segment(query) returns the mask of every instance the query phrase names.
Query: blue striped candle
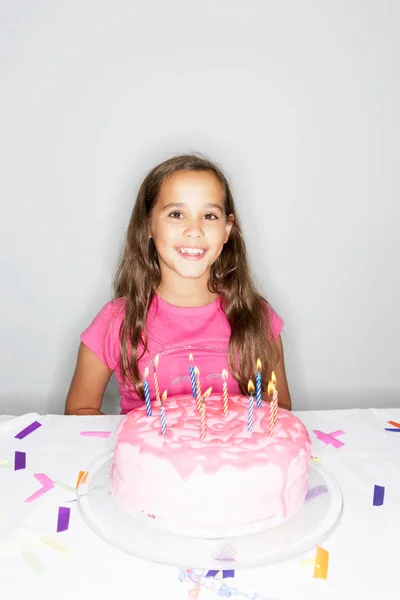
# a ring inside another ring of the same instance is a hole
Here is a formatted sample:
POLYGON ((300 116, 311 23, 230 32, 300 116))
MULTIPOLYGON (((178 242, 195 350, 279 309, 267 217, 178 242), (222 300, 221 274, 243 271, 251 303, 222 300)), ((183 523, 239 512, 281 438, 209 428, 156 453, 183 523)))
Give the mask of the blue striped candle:
POLYGON ((166 433, 166 417, 164 405, 164 401, 166 400, 167 395, 167 391, 165 390, 162 396, 162 398, 160 402, 160 407, 161 427, 161 431, 164 436, 166 433))
POLYGON ((248 417, 248 425, 247 430, 248 432, 252 432, 253 422, 253 409, 254 401, 253 397, 254 389, 254 385, 251 379, 250 379, 248 383, 249 402, 248 417))
POLYGON ((252 432, 253 420, 253 405, 254 401, 253 400, 253 395, 251 391, 249 399, 248 422, 247 432, 252 432))
POLYGON ((164 436, 166 433, 166 421, 165 410, 163 405, 162 403, 160 407, 161 421, 161 431, 164 436))
POLYGON ((261 359, 257 359, 257 365, 256 386, 256 392, 257 406, 258 408, 262 408, 262 385, 261 374, 262 364, 260 360, 261 359))
POLYGON ((148 375, 149 371, 148 367, 147 366, 144 372, 144 382, 143 380, 145 398, 147 415, 152 416, 151 404, 150 397, 149 387, 148 383, 146 379, 148 375))
POLYGON ((192 389, 193 398, 196 399, 197 397, 196 390, 195 373, 193 363, 193 355, 191 354, 189 355, 190 365, 190 377, 192 389))

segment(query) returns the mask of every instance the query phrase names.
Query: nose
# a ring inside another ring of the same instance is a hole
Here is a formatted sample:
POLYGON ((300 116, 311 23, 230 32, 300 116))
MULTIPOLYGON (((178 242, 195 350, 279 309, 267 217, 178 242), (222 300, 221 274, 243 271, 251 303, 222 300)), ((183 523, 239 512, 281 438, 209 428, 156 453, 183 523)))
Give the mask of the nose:
POLYGON ((201 219, 193 218, 186 223, 184 234, 184 235, 190 238, 194 239, 201 238, 204 234, 202 226, 202 222, 201 219))

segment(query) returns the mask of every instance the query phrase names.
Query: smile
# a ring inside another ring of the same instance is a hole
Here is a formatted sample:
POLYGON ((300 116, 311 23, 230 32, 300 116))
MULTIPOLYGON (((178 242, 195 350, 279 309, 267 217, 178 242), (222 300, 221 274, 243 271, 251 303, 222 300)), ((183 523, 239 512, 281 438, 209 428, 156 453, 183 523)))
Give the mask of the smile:
POLYGON ((183 247, 176 247, 177 251, 181 254, 186 254, 192 256, 200 256, 205 254, 205 249, 203 248, 183 247))

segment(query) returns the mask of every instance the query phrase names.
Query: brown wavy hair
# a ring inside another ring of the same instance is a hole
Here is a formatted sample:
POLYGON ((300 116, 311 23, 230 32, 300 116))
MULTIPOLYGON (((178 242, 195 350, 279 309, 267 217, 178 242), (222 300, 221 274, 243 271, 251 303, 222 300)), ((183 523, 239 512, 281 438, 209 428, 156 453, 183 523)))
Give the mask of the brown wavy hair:
POLYGON ((255 376, 257 358, 261 359, 264 390, 278 359, 276 347, 271 332, 266 300, 257 291, 250 275, 245 244, 228 179, 217 164, 197 154, 175 156, 166 160, 151 170, 144 179, 139 189, 128 227, 125 245, 114 283, 115 297, 125 299, 125 313, 120 332, 121 357, 120 364, 123 378, 130 380, 138 395, 144 399, 144 392, 138 362, 146 351, 148 342, 146 323, 148 311, 161 279, 160 267, 154 242, 149 236, 149 218, 159 196, 162 184, 169 177, 178 171, 204 171, 212 173, 219 179, 224 191, 226 217, 233 213, 234 220, 230 235, 218 259, 211 267, 208 286, 210 291, 219 293, 225 314, 231 328, 231 334, 228 346, 228 362, 232 375, 237 381, 243 394, 247 394, 248 381, 255 376))

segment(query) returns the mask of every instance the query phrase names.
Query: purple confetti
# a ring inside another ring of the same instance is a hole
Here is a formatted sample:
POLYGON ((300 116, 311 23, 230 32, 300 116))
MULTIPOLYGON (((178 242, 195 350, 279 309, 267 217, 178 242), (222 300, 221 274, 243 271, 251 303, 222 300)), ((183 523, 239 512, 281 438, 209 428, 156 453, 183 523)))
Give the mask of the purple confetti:
POLYGON ((67 530, 69 526, 70 512, 70 508, 68 507, 59 507, 58 513, 58 517, 57 532, 61 532, 67 530))
POLYGON ((386 431, 399 432, 400 432, 400 428, 385 428, 386 431))
POLYGON ((14 464, 14 469, 15 471, 25 469, 26 467, 26 454, 25 452, 15 451, 14 464))
POLYGON ((305 497, 305 501, 309 501, 324 493, 328 493, 328 487, 324 485, 319 485, 321 486, 316 486, 310 489, 307 493, 305 497))
POLYGON ((24 429, 14 436, 14 437, 18 439, 22 439, 40 427, 41 427, 41 423, 37 422, 39 421, 35 421, 32 423, 24 429))
POLYGON ((234 578, 235 574, 235 571, 233 570, 223 570, 223 577, 224 579, 229 577, 234 578))
POLYGON ((374 486, 373 505, 375 506, 379 506, 383 505, 384 499, 385 487, 377 485, 374 486))

